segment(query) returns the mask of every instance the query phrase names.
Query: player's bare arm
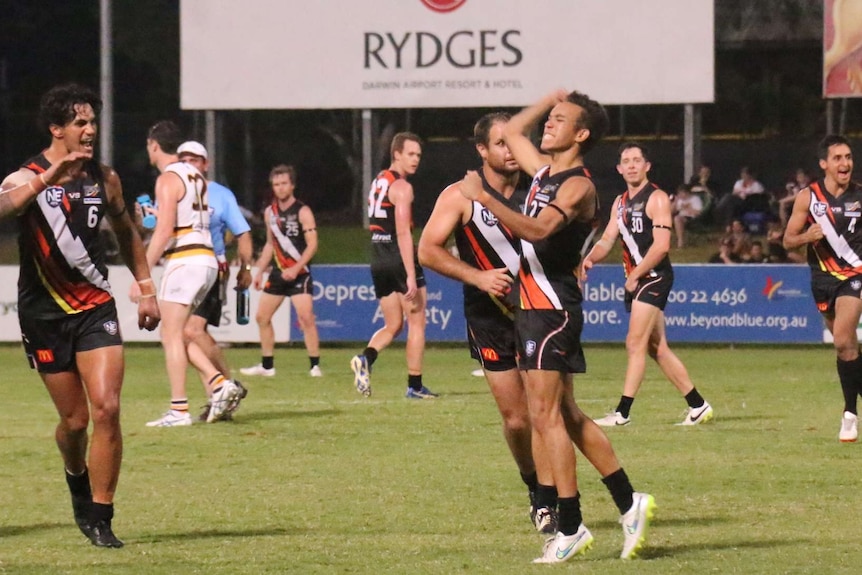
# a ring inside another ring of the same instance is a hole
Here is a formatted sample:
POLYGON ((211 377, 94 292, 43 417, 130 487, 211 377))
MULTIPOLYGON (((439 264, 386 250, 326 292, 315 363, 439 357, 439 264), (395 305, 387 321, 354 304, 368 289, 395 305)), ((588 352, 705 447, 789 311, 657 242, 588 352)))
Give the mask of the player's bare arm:
POLYGON ((632 292, 637 286, 638 280, 659 264, 669 251, 672 221, 672 212, 669 198, 663 190, 656 190, 651 194, 646 207, 646 214, 653 222, 652 236, 654 241, 640 263, 628 274, 625 288, 632 292))
POLYGON ((787 224, 783 241, 783 245, 785 249, 790 250, 796 249, 802 246, 822 239, 824 236, 821 226, 816 223, 806 227, 808 219, 808 208, 810 201, 810 188, 805 188, 797 194, 790 217, 787 224))
POLYGON ((147 264, 145 248, 136 227, 127 209, 123 196, 121 181, 116 171, 107 166, 101 166, 108 204, 107 214, 116 237, 123 261, 132 274, 136 281, 133 285, 137 288, 138 318, 138 328, 153 331, 160 323, 160 312, 156 299, 156 288, 147 264))
POLYGON ((506 268, 486 270, 479 270, 452 255, 446 248, 447 241, 458 226, 467 222, 471 214, 472 203, 462 196, 459 184, 453 184, 445 189, 440 195, 420 238, 418 250, 420 264, 446 276, 471 285, 496 296, 503 296, 509 290, 513 280, 506 268))
POLYGON ((404 297, 409 301, 415 297, 417 290, 415 271, 414 248, 412 233, 412 214, 413 192, 412 185, 403 180, 396 180, 389 189, 389 197, 395 207, 395 217, 396 239, 401 257, 407 276, 407 291, 404 297))
POLYGON ((61 185, 77 177, 85 161, 91 158, 91 154, 82 152, 72 152, 54 164, 45 172, 39 175, 30 170, 22 168, 6 177, 0 185, 0 219, 9 215, 17 215, 33 201, 38 194, 48 187, 54 185, 61 185))
POLYGON ((250 230, 236 236, 237 244, 237 254, 239 258, 241 266, 236 279, 237 288, 243 290, 247 288, 251 285, 252 279, 251 268, 253 260, 253 242, 250 230))
POLYGON ((558 191, 555 200, 539 212, 537 216, 533 217, 519 213, 481 189, 481 183, 477 172, 468 172, 461 184, 462 194, 469 199, 478 201, 487 208, 508 228, 518 237, 530 242, 540 241, 554 234, 569 222, 576 219, 583 220, 592 218, 595 211, 595 187, 589 179, 584 177, 573 177, 565 181, 558 191), (476 180, 479 180, 480 185, 476 187, 476 180))
MULTIPOLYGON (((274 239, 269 224, 266 227, 266 241, 263 247, 255 265, 256 269, 254 276, 252 285, 258 291, 262 289, 264 282, 263 278, 267 269, 271 263, 273 255, 273 243, 274 239)), ((271 207, 267 207, 264 211, 264 221, 269 222, 272 214, 271 207)))
POLYGON ((155 187, 156 202, 159 206, 159 216, 147 250, 147 261, 151 270, 159 262, 172 237, 176 223, 178 203, 185 191, 180 176, 172 172, 165 172, 158 177, 155 187))
POLYGON ((588 271, 597 263, 601 262, 609 255, 619 235, 619 230, 617 221, 615 216, 620 202, 620 196, 617 196, 610 211, 610 217, 601 237, 583 260, 579 268, 578 277, 580 281, 587 281, 588 271))
POLYGON ((291 281, 298 277, 305 266, 309 264, 316 253, 318 248, 318 236, 316 226, 315 219, 311 210, 308 206, 304 206, 299 210, 298 218, 302 226, 307 248, 302 253, 300 259, 292 266, 282 272, 282 278, 288 281, 291 281))
POLYGON ((568 95, 562 90, 556 90, 543 98, 535 104, 524 109, 512 117, 506 125, 503 133, 505 141, 515 159, 524 171, 532 177, 544 166, 550 163, 550 157, 542 153, 530 140, 528 134, 537 123, 544 119, 550 109, 558 103, 564 101, 568 95))

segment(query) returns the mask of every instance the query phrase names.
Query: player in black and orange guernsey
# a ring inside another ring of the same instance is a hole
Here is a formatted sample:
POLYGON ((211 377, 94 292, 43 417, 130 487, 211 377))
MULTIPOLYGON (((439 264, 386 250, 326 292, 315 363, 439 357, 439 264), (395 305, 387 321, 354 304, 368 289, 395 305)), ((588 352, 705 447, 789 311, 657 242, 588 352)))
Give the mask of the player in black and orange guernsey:
POLYGON ((862 362, 856 330, 862 313, 862 220, 862 186, 852 181, 853 161, 852 151, 848 139, 839 135, 828 135, 820 143, 818 149, 819 164, 825 176, 797 193, 784 235, 784 246, 788 251, 807 244, 807 257, 811 272, 811 289, 816 305, 833 337, 837 358, 837 370, 844 398, 844 407, 839 435, 840 442, 856 442, 858 435, 857 398, 862 392, 862 362))
POLYGON ((313 310, 313 282, 310 263, 317 250, 318 240, 315 219, 311 208, 295 197, 296 173, 294 167, 282 164, 271 169, 269 179, 273 192, 273 201, 264 211, 264 220, 267 226, 267 241, 257 261, 253 282, 255 289, 263 289, 256 314, 256 321, 259 327, 262 360, 260 364, 239 370, 245 375, 275 376, 274 358, 275 334, 271 319, 286 297, 290 298, 302 331, 310 363, 310 376, 321 377, 319 343, 319 338, 313 310), (265 271, 272 266, 266 282, 263 278, 265 271))
POLYGON ((76 523, 95 546, 120 547, 124 544, 112 532, 113 500, 123 456, 119 408, 124 369, 123 349, 116 307, 108 280, 104 249, 99 240, 99 223, 106 214, 118 238, 123 259, 140 286, 142 295, 138 302, 139 327, 149 330, 156 329, 160 317, 143 245, 124 203, 120 180, 114 170, 92 159, 101 102, 95 92, 73 83, 51 89, 41 99, 40 116, 51 137, 51 145, 4 180, 0 197, 0 214, 17 213, 20 226, 19 244, 20 262, 18 313, 25 349, 32 366, 37 369, 60 416, 54 436, 64 462, 76 523), (88 424, 92 417, 93 430, 88 457, 88 424), (30 192, 22 202, 20 192, 30 192))
MULTIPOLYGON (((464 312, 467 323, 467 333, 471 356, 482 364, 484 375, 503 419, 503 434, 530 495, 532 519, 538 531, 553 534, 556 528, 555 514, 549 506, 539 507, 535 504, 539 481, 531 444, 532 437, 524 385, 517 365, 514 320, 517 303, 517 289, 511 289, 518 272, 520 252, 519 241, 486 207, 462 197, 459 181, 441 191, 419 242, 418 252, 421 265, 463 283, 464 312), (446 248, 447 240, 454 234, 458 258, 446 248)), ((510 116, 505 113, 491 113, 482 117, 474 126, 474 141, 482 162, 479 185, 516 211, 525 194, 516 191, 520 170, 503 139, 503 129, 510 116)))
POLYGON ((651 166, 647 151, 639 143, 627 142, 621 145, 619 152, 620 158, 617 170, 626 182, 627 190, 617 197, 610 212, 611 216, 601 238, 581 263, 580 280, 587 281, 587 273, 595 263, 605 260, 618 236, 621 240, 626 278, 625 289, 625 306, 630 315, 626 346, 628 357, 623 393, 616 409, 595 422, 604 427, 624 426, 630 423, 630 410, 645 375, 647 354, 653 358, 667 378, 685 398, 688 408, 685 418, 679 425, 688 426, 701 424, 713 418, 713 408, 702 397, 692 383, 685 366, 668 345, 665 328, 664 311, 673 283, 673 270, 669 256, 672 218, 671 203, 666 193, 647 178, 651 166))
MULTIPOLYGON (((572 374, 585 372, 585 362, 579 339, 583 322, 582 295, 575 275, 582 248, 593 227, 598 201, 595 187, 583 163, 583 155, 607 132, 608 120, 604 107, 582 94, 556 91, 511 118, 504 131, 505 140, 521 168, 534 177, 522 215, 480 188, 470 185, 476 174, 469 172, 461 186, 462 194, 490 209, 509 230, 522 239, 519 278, 520 309, 516 317, 520 368, 526 372, 526 387, 531 423, 550 465, 551 475, 558 492, 558 533, 547 541, 537 563, 563 562, 587 551, 594 539, 582 522, 574 450, 568 434, 563 412, 570 409, 580 413, 581 431, 588 445, 597 445, 591 461, 600 470, 612 465, 615 456, 603 431, 579 410, 573 396, 572 374), (526 135, 549 111, 539 151, 526 135)), ((635 493, 623 469, 619 468, 602 477, 622 515, 624 539, 622 558, 632 558, 643 542, 654 504, 651 495, 635 493)))
POLYGON ((422 383, 422 368, 425 343, 426 311, 426 286, 424 273, 418 262, 412 235, 412 220, 413 188, 406 179, 417 171, 421 158, 421 140, 414 133, 402 132, 394 136, 390 146, 391 164, 389 168, 380 172, 372 183, 369 195, 368 211, 372 245, 371 275, 385 325, 375 332, 362 353, 351 358, 351 368, 354 373, 354 384, 358 392, 366 396, 371 395, 370 376, 372 367, 380 351, 386 347, 400 334, 406 315, 408 328, 406 351, 408 377, 406 397, 410 399, 432 399, 438 397, 422 383))

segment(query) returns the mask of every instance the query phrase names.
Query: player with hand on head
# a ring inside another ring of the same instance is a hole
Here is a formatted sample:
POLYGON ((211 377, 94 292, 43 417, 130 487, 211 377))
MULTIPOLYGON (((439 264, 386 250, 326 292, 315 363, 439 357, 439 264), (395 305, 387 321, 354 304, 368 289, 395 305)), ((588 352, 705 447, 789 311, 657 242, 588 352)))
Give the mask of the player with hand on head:
POLYGON ((504 139, 521 169, 534 176, 522 215, 476 184, 476 173, 468 173, 461 185, 461 194, 489 209, 522 242, 518 281, 520 308, 516 316, 519 368, 524 371, 531 426, 549 464, 558 496, 558 532, 546 543, 536 563, 564 562, 589 550, 594 538, 582 521, 575 455, 570 436, 580 437, 590 461, 603 475, 603 479, 620 511, 624 537, 621 559, 633 558, 643 544, 655 504, 652 495, 634 492, 628 477, 618 463, 605 433, 580 410, 574 399, 572 374, 585 372, 586 366, 580 339, 583 322, 582 295, 575 273, 580 262, 582 247, 592 231, 598 207, 597 192, 582 157, 601 139, 610 123, 603 107, 582 93, 556 91, 511 118, 504 131, 504 139), (547 113, 540 149, 536 148, 526 135, 547 113), (601 470, 617 467, 607 475, 601 470), (574 421, 566 422, 566 412, 574 421))

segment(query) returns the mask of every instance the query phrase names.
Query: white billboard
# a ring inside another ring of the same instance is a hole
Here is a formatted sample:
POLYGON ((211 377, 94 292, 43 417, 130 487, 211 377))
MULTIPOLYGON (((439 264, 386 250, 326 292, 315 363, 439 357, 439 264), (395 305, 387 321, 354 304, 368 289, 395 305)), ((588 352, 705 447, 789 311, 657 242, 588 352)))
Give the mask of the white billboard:
POLYGON ((704 103, 714 101, 714 0, 181 0, 181 107, 188 109, 265 109, 477 107, 524 106, 556 88, 577 89, 606 104, 704 103))

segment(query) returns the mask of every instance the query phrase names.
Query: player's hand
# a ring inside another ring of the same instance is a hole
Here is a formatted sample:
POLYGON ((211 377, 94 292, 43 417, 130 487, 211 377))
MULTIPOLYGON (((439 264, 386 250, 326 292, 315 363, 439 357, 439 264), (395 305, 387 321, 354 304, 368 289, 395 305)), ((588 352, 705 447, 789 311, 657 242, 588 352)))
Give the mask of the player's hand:
POLYGON ((263 273, 262 271, 255 275, 252 284, 255 290, 260 291, 262 288, 262 283, 263 273))
POLYGON ((636 291, 640 280, 630 277, 628 277, 624 285, 625 292, 633 293, 636 291))
POLYGON ((582 283, 587 281, 588 277, 588 271, 591 270, 594 265, 594 263, 591 259, 587 257, 581 263, 577 270, 576 275, 578 281, 582 283))
POLYGON ((151 296, 149 297, 141 298, 138 303, 138 323, 139 329, 144 329, 148 331, 154 331, 160 322, 160 311, 157 302, 156 297, 151 296))
POLYGON ((298 275, 299 269, 297 269, 297 266, 292 266, 282 271, 281 276, 283 280, 287 281, 291 281, 295 280, 298 275))
POLYGON ((242 290, 247 289, 251 285, 252 281, 252 276, 251 271, 242 266, 237 274, 236 283, 238 289, 242 290))
POLYGON ((514 280, 508 272, 508 268, 504 267, 502 268, 480 271, 477 276, 476 287, 490 294, 498 297, 502 297, 509 293, 514 280))
POLYGON ((482 187, 482 181, 477 171, 471 170, 466 172, 465 176, 461 182, 459 187, 462 195, 467 199, 473 201, 478 201, 483 190, 482 187))
POLYGON ((807 231, 807 235, 809 239, 809 242, 817 241, 823 238, 824 234, 821 226, 817 223, 810 225, 807 231))
POLYGON ((39 176, 48 186, 59 185, 66 183, 81 176, 81 173, 84 163, 92 158, 92 152, 83 152, 77 151, 70 153, 55 163, 45 172, 39 176))
POLYGON ((545 103, 549 108, 554 106, 559 103, 567 100, 568 96, 568 92, 562 88, 558 88, 548 94, 545 98, 545 103))
POLYGON ((416 297, 418 293, 418 289, 415 277, 408 277, 406 282, 407 286, 407 290, 404 295, 405 299, 409 302, 412 302, 416 297))

